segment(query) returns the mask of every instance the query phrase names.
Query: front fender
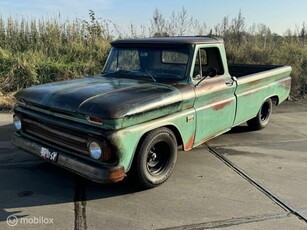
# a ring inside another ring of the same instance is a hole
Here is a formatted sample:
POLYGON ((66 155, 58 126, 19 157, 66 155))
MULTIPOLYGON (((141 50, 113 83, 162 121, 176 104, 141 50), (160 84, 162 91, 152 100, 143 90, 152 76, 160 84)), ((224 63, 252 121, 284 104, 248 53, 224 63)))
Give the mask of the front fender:
POLYGON ((111 143, 118 153, 119 159, 119 164, 124 166, 126 173, 130 170, 137 148, 143 136, 150 131, 160 127, 171 126, 175 127, 178 131, 183 143, 184 150, 188 150, 191 149, 194 143, 195 129, 195 111, 193 108, 188 110, 170 115, 133 126, 113 132, 109 137, 111 143))

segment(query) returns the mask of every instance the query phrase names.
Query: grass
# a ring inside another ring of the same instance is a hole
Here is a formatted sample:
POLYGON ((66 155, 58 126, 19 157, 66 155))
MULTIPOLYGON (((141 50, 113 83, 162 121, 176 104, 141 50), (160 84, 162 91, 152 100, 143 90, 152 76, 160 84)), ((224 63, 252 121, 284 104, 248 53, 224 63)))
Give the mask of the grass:
MULTIPOLYGON (((181 12, 173 13, 169 19, 165 18, 158 9, 154 10, 150 26, 139 25, 141 30, 139 35, 137 26, 131 25, 130 30, 124 34, 119 26, 109 21, 96 19, 94 11, 89 11, 89 21, 76 19, 64 21, 60 18, 42 19, 25 19, 3 18, 0 14, 0 98, 6 97, 11 98, 12 93, 29 86, 68 79, 76 78, 87 75, 93 75, 100 72, 107 57, 110 47, 110 43, 114 38, 131 37, 205 34, 211 36, 223 36, 229 62, 234 63, 265 64, 288 65, 293 67, 292 78, 293 78, 291 96, 297 98, 304 97, 307 92, 307 37, 305 23, 297 33, 290 30, 283 36, 271 33, 270 29, 264 25, 253 25, 250 29, 246 27, 244 18, 240 11, 237 17, 231 20, 226 17, 212 29, 188 16, 187 11, 183 8, 181 12)), ((8 103, 12 103, 10 98, 8 103)))
POLYGON ((111 41, 109 37, 104 37, 100 27, 96 23, 94 17, 90 23, 82 21, 62 21, 58 18, 46 20, 42 19, 29 21, 25 19, 18 20, 10 18, 6 19, 0 18, 0 87, 2 92, 6 93, 19 90, 36 84, 40 84, 94 74, 99 72, 105 61, 110 47, 109 42, 111 41))

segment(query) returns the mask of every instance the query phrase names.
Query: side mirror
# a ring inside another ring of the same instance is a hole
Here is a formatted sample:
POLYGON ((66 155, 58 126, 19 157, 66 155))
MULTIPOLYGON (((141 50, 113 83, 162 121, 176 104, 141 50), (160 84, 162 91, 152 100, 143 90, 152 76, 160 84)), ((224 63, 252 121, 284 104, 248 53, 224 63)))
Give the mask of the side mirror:
POLYGON ((203 73, 203 78, 199 79, 201 80, 194 86, 198 86, 202 81, 208 77, 213 77, 217 76, 217 69, 213 67, 209 67, 211 68, 207 68, 209 69, 203 73))
POLYGON ((215 77, 217 74, 217 69, 213 67, 210 67, 204 74, 205 77, 209 76, 210 77, 215 77))

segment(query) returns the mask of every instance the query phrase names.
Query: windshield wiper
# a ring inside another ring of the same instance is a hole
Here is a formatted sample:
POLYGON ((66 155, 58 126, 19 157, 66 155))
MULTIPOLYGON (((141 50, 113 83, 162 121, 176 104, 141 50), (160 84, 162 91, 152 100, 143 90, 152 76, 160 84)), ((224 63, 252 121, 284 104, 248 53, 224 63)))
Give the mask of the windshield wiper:
POLYGON ((112 72, 102 72, 103 75, 110 75, 127 74, 131 74, 133 73, 137 75, 141 74, 146 77, 150 77, 155 83, 156 81, 156 80, 152 73, 150 73, 150 71, 145 68, 144 69, 146 73, 139 71, 132 71, 119 69, 112 72))
POLYGON ((148 75, 149 76, 150 76, 153 81, 156 82, 156 80, 152 73, 149 72, 149 69, 148 71, 145 67, 144 69, 148 75))
POLYGON ((101 73, 107 75, 116 74, 121 74, 130 73, 131 71, 119 69, 117 70, 116 70, 112 72, 103 72, 101 73))

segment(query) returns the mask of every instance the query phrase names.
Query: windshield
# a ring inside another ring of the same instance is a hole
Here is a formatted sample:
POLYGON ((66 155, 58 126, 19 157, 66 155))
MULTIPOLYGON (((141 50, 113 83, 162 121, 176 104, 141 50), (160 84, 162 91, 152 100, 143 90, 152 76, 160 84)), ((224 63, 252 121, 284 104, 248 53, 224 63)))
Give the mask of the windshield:
POLYGON ((165 80, 174 81, 182 80, 185 78, 189 56, 189 49, 184 47, 185 48, 150 48, 138 47, 140 48, 112 47, 109 57, 104 69, 103 74, 127 77, 134 78, 140 78, 144 77, 149 78, 153 81, 165 80))

